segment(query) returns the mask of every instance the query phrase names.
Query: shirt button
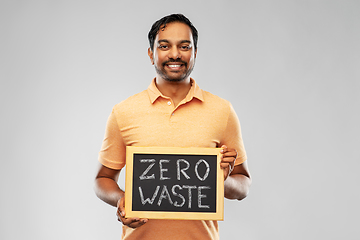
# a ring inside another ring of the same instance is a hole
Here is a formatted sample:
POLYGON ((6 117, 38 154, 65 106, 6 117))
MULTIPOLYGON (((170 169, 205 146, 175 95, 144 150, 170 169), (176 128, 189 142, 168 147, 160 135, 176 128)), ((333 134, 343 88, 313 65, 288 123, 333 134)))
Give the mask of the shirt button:
POLYGON ((169 102, 166 104, 171 105, 171 101, 167 101, 169 102))

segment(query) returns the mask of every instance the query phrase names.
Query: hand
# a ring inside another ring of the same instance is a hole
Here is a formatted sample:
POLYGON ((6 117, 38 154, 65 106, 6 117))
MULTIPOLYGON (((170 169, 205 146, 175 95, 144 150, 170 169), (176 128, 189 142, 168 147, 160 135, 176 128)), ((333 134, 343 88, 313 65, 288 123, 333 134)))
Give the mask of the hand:
POLYGON ((232 171, 234 167, 235 161, 237 157, 237 153, 235 149, 229 148, 228 149, 226 145, 224 145, 220 148, 222 148, 221 153, 222 153, 220 166, 224 171, 224 179, 225 181, 232 171))
POLYGON ((125 207, 125 202, 124 197, 122 197, 118 200, 117 205, 117 213, 118 221, 122 222, 123 224, 124 225, 125 225, 132 228, 136 228, 141 226, 145 224, 148 220, 149 219, 131 218, 126 218, 125 207))

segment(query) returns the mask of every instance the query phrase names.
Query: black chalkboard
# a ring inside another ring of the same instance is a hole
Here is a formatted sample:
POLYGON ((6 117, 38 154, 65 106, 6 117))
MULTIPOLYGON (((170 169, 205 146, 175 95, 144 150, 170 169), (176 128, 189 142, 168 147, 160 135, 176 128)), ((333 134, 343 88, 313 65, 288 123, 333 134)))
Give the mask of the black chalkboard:
POLYGON ((219 164, 220 158, 220 150, 216 148, 171 148, 127 147, 126 185, 125 194, 125 204, 126 216, 131 217, 181 219, 205 219, 222 220, 223 216, 223 174, 219 164))

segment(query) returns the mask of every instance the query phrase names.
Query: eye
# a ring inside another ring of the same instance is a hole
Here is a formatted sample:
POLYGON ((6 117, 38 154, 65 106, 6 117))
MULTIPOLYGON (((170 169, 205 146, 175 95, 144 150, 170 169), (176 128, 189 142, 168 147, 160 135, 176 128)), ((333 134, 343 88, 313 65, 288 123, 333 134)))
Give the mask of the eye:
POLYGON ((191 46, 189 45, 185 45, 181 46, 181 49, 184 50, 190 50, 191 48, 191 46))
POLYGON ((159 47, 158 48, 162 50, 164 50, 168 49, 168 46, 166 45, 159 45, 159 47))

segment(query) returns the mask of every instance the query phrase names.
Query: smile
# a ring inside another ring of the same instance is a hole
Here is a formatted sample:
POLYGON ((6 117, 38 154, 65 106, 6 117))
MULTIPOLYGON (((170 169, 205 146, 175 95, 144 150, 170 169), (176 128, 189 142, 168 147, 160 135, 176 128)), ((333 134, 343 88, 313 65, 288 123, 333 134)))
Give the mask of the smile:
POLYGON ((186 65, 179 63, 180 64, 176 63, 168 63, 170 64, 165 64, 166 69, 167 68, 171 71, 179 71, 186 65))

